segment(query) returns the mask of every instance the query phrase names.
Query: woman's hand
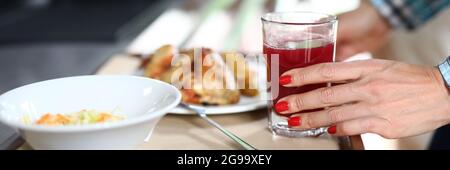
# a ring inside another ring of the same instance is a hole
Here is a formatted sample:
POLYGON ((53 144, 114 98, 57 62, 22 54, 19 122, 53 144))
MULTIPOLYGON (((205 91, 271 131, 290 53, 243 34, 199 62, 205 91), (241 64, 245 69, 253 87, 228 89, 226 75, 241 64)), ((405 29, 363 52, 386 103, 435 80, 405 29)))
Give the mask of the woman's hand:
POLYGON ((366 133, 375 133, 387 138, 401 138, 421 134, 433 130, 450 123, 450 98, 446 87, 437 68, 419 66, 384 60, 368 60, 345 63, 330 63, 320 64, 304 68, 296 69, 284 73, 282 77, 282 84, 288 87, 302 86, 311 84, 331 82, 336 83, 346 83, 338 85, 315 90, 307 93, 289 96, 280 100, 284 105, 289 104, 282 110, 277 110, 282 114, 288 114, 311 109, 327 108, 321 111, 292 115, 289 120, 290 125, 302 129, 314 128, 331 126, 328 130, 330 134, 341 136, 346 135, 354 135, 366 133))
POLYGON ((388 41, 391 30, 390 25, 379 14, 377 10, 371 5, 369 1, 362 1, 361 6, 357 10, 343 14, 344 15, 339 16, 339 24, 337 40, 337 51, 336 57, 338 61, 342 61, 354 55, 359 53, 368 51, 373 52, 377 50, 383 46, 388 41))

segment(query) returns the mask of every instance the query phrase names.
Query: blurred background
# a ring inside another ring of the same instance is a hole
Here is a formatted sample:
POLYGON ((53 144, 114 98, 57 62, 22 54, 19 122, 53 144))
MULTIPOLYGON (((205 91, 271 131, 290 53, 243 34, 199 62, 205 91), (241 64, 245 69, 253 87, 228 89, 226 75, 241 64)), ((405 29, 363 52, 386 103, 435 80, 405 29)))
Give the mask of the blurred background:
MULTIPOLYGON (((359 6, 360 0, 216 0, 212 1, 206 0, 85 0, 0 0, 0 94, 19 86, 39 81, 61 77, 70 76, 92 74, 113 55, 120 53, 143 55, 147 54, 164 44, 172 44, 181 48, 198 47, 208 47, 218 50, 233 50, 248 53, 257 53, 261 51, 262 45, 262 38, 260 17, 263 13, 273 11, 316 11, 324 13, 337 14, 353 10, 359 6)), ((414 33, 400 32, 395 34, 389 44, 374 56, 405 61, 413 63, 436 65, 450 50, 450 19, 450 12, 447 11, 425 27, 414 33), (436 56, 426 58, 420 56, 436 56), (448 23, 443 25, 438 23, 448 23)), ((367 140, 372 142, 373 149, 425 149, 431 135, 427 134, 422 136, 403 140, 385 140, 375 135, 364 135, 367 140)), ((17 137, 13 131, 0 125, 0 148, 14 147, 17 137)))

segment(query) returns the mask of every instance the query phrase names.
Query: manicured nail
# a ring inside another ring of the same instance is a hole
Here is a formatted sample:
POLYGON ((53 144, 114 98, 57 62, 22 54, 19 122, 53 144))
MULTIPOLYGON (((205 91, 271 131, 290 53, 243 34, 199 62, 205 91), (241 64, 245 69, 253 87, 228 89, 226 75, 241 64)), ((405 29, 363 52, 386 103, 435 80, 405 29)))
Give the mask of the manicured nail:
POLYGON ((301 126, 301 117, 291 117, 290 119, 289 117, 288 124, 289 126, 294 127, 301 126))
POLYGON ((281 102, 280 102, 275 105, 275 108, 276 112, 280 113, 286 111, 290 110, 289 109, 288 102, 284 101, 283 101, 281 102))
POLYGON ((336 126, 334 125, 332 126, 330 126, 327 130, 328 133, 331 134, 335 134, 336 132, 336 126))
POLYGON ((281 84, 279 85, 287 85, 291 83, 292 81, 292 76, 288 75, 280 77, 279 83, 281 84))

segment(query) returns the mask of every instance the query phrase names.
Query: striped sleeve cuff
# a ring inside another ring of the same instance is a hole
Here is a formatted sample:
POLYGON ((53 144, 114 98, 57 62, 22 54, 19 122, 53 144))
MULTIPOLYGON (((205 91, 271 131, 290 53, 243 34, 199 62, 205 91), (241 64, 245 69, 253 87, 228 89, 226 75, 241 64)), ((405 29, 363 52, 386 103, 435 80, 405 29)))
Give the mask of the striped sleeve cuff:
POLYGON ((374 7, 378 10, 380 14, 386 18, 386 19, 394 29, 402 29, 413 30, 419 27, 425 23, 429 21, 436 15, 445 9, 450 5, 450 0, 371 0, 374 7))
POLYGON ((411 30, 415 28, 416 26, 411 20, 409 16, 411 16, 411 12, 408 7, 404 3, 406 2, 402 0, 397 0, 393 1, 389 0, 371 0, 371 1, 374 6, 379 12, 390 24, 392 28, 397 29, 406 29, 411 30))

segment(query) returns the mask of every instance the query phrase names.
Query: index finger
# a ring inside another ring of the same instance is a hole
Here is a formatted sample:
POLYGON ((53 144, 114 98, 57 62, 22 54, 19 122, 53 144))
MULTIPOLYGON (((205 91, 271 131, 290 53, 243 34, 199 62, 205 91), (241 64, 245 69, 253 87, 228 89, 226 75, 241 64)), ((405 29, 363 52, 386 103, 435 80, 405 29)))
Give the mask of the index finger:
POLYGON ((302 68, 293 69, 284 73, 280 78, 280 82, 283 86, 288 87, 293 87, 302 86, 310 84, 315 84, 333 82, 339 82, 358 79, 367 74, 373 72, 381 70, 382 60, 366 60, 362 61, 358 61, 337 63, 325 63, 313 65, 308 67, 302 68))

